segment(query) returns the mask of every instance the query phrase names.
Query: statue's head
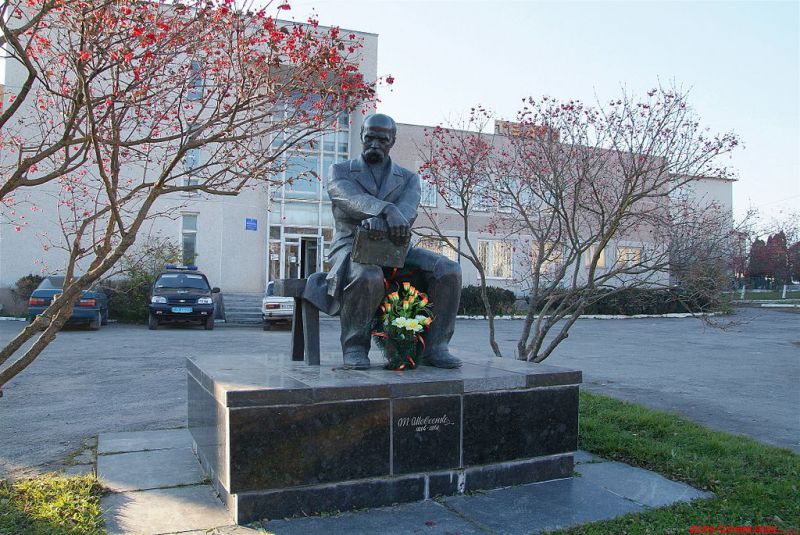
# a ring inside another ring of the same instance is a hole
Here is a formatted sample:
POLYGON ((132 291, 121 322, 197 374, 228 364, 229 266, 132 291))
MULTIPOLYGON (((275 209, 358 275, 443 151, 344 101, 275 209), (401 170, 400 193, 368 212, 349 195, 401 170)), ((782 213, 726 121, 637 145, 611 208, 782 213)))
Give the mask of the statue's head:
POLYGON ((364 122, 361 129, 362 151, 362 156, 367 163, 374 164, 382 163, 388 158, 390 150, 394 144, 396 136, 396 122, 390 117, 383 114, 374 114, 365 118, 364 122))

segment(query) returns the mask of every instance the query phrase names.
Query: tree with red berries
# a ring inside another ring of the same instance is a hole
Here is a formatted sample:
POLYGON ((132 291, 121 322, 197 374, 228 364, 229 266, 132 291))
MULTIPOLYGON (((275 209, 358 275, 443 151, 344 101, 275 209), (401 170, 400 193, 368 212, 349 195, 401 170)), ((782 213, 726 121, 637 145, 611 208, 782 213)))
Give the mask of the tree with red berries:
POLYGON ((145 222, 169 209, 163 201, 191 191, 214 195, 236 195, 246 188, 272 182, 283 169, 284 154, 295 146, 311 142, 341 114, 350 112, 374 98, 375 81, 365 80, 359 70, 359 41, 354 34, 342 34, 338 28, 321 28, 315 19, 305 24, 281 22, 276 16, 290 5, 236 8, 231 0, 186 0, 167 4, 122 0, 17 0, 3 3, 0 12, 1 44, 10 52, 9 71, 21 73, 19 87, 9 87, 0 118, 0 194, 5 222, 23 233, 29 229, 17 209, 33 188, 45 188, 56 200, 62 235, 56 241, 67 256, 63 295, 0 351, 0 365, 23 353, 0 372, 0 388, 32 362, 66 322, 81 291, 104 277, 133 245, 145 222), (42 333, 27 350, 21 347, 42 329, 42 333))
MULTIPOLYGON (((725 177, 730 173, 719 161, 739 144, 734 134, 711 135, 703 129, 688 104, 686 94, 674 89, 654 89, 641 99, 624 93, 618 99, 592 107, 578 101, 561 101, 551 98, 525 99, 515 121, 502 137, 445 129, 422 153, 424 169, 441 168, 431 175, 440 192, 464 190, 460 197, 487 200, 494 221, 485 228, 514 244, 516 282, 526 289, 528 308, 517 347, 518 358, 535 362, 544 361, 566 337, 575 321, 594 303, 626 288, 668 286, 670 282, 670 254, 678 240, 685 244, 702 237, 713 215, 709 206, 681 198, 681 192, 704 176, 725 177), (473 161, 481 153, 480 167, 473 161)), ((732 229, 720 227, 720 232, 728 235, 732 229)))
POLYGON ((427 206, 421 206, 426 220, 415 229, 418 234, 436 239, 450 248, 475 267, 479 277, 483 306, 489 327, 489 344, 497 358, 502 356, 495 338, 494 311, 490 304, 487 288, 487 271, 486 260, 478 244, 471 238, 470 231, 491 225, 491 219, 484 213, 493 192, 486 187, 488 178, 492 172, 493 159, 496 149, 493 138, 478 134, 488 124, 489 114, 483 107, 472 108, 465 122, 457 127, 438 127, 425 132, 426 142, 419 150, 423 164, 420 170, 421 179, 432 185, 450 213, 446 215, 435 213, 427 206), (465 246, 461 247, 450 238, 447 229, 453 225, 457 227, 459 236, 465 246))

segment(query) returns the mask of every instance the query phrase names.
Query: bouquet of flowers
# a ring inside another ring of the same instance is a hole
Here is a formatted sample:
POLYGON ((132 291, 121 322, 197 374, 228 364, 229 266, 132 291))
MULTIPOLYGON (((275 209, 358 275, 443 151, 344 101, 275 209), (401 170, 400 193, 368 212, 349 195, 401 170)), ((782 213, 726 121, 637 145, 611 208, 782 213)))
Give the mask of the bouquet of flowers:
POLYGON ((422 334, 423 330, 428 329, 433 320, 430 311, 428 298, 425 294, 420 292, 408 282, 404 282, 398 290, 388 294, 376 317, 372 334, 377 340, 387 360, 386 368, 394 370, 415 369, 421 358, 425 342, 422 334))

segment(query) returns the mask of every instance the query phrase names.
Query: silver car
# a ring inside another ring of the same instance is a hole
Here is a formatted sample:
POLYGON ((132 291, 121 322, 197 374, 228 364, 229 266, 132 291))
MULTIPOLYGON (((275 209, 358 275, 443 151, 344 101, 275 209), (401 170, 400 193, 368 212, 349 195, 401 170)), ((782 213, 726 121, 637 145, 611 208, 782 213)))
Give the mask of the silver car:
POLYGON ((267 285, 262 301, 262 316, 263 330, 270 330, 273 324, 277 322, 282 322, 291 323, 294 310, 294 299, 290 297, 280 297, 274 295, 274 282, 270 281, 267 285))

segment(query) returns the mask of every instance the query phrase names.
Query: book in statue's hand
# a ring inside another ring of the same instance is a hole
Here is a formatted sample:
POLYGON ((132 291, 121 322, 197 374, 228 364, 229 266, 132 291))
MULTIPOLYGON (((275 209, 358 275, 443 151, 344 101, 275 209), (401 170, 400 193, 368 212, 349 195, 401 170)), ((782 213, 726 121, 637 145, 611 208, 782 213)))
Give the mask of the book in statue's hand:
POLYGON ((402 268, 405 262, 406 253, 408 249, 408 240, 404 243, 400 245, 395 244, 385 233, 383 237, 376 239, 372 239, 369 235, 369 230, 360 226, 355 228, 355 237, 352 252, 352 260, 358 263, 376 265, 383 267, 387 267, 402 268))

